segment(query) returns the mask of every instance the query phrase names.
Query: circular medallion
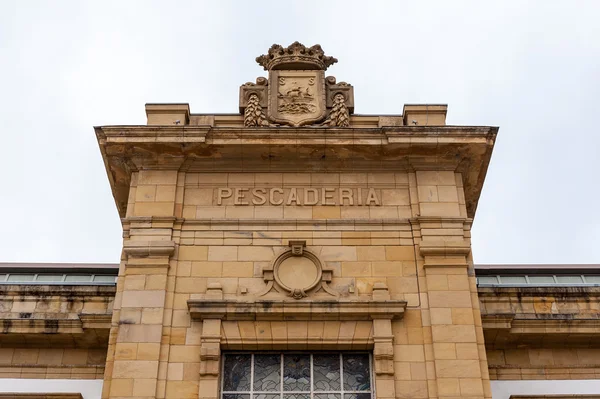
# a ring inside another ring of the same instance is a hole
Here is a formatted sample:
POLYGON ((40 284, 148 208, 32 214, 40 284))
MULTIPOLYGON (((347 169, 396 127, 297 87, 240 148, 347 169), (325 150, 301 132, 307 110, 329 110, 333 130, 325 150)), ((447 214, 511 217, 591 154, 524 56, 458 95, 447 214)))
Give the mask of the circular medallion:
POLYGON ((296 256, 285 259, 279 266, 278 271, 278 277, 282 285, 291 289, 301 289, 305 290, 313 287, 318 282, 319 276, 318 270, 316 266, 312 261, 305 257, 294 257, 296 256))
POLYGON ((301 292, 303 293, 317 286, 321 280, 322 274, 322 269, 319 260, 314 255, 304 250, 301 256, 293 255, 290 250, 280 256, 275 262, 274 267, 274 277, 276 281, 282 288, 291 293, 301 292))

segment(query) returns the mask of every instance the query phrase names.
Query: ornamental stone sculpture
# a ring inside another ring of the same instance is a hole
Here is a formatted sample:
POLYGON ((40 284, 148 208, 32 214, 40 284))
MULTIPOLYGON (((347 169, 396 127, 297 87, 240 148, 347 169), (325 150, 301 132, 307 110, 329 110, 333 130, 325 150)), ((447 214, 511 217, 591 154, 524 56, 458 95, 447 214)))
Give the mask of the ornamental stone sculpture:
POLYGON ((240 87, 240 111, 244 116, 244 127, 294 126, 350 127, 350 116, 354 109, 353 90, 352 86, 344 82, 337 84, 334 76, 325 78, 324 73, 328 67, 337 62, 337 58, 326 56, 320 45, 307 47, 297 41, 286 48, 275 43, 267 53, 256 58, 257 63, 270 73, 268 78, 258 77, 256 83, 246 83, 240 87))

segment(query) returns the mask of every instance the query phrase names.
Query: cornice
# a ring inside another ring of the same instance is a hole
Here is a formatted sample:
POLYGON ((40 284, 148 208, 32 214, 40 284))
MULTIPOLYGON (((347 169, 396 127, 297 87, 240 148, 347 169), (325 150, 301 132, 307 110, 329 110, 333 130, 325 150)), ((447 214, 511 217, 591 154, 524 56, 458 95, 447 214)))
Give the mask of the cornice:
POLYGON ((115 200, 121 217, 125 216, 132 173, 141 170, 179 170, 185 172, 303 172, 307 170, 318 172, 371 172, 388 171, 409 172, 423 170, 446 170, 462 173, 467 214, 473 218, 493 148, 498 128, 482 126, 399 126, 374 128, 280 127, 247 128, 239 127, 212 127, 208 125, 145 125, 141 126, 108 126, 95 128, 97 137, 115 200))
POLYGON ((9 313, 0 318, 4 328, 4 336, 13 337, 24 334, 31 335, 52 335, 52 336, 69 334, 74 335, 84 334, 89 330, 98 332, 102 330, 106 331, 110 330, 111 326, 112 313, 101 313, 97 314, 85 313, 78 314, 76 318, 65 318, 65 313, 46 313, 43 318, 20 318, 22 314, 14 313, 9 313))
POLYGON ((544 297, 557 297, 563 300, 581 300, 591 298, 600 298, 600 287, 591 286, 571 287, 547 286, 549 287, 478 287, 478 295, 481 300, 494 302, 494 300, 505 301, 511 298, 517 298, 521 301, 525 300, 530 301, 535 298, 544 297))
POLYGON ((513 334, 593 334, 597 332, 600 327, 600 319, 596 318, 574 318, 566 314, 525 314, 505 313, 503 314, 482 314, 482 323, 484 330, 496 329, 509 330, 513 334))
POLYGON ((0 285, 0 295, 6 297, 10 296, 29 297, 39 297, 62 296, 77 299, 84 299, 89 301, 91 297, 107 297, 111 298, 115 296, 116 290, 115 285, 37 285, 18 284, 12 285, 3 285, 0 285))
POLYGON ((422 256, 465 256, 469 254, 471 250, 471 247, 469 241, 455 241, 433 240, 422 240, 419 245, 420 252, 422 256))
POLYGON ((403 317, 407 305, 407 301, 397 300, 371 300, 366 301, 348 300, 343 299, 322 301, 318 300, 305 301, 275 300, 258 300, 250 299, 246 300, 224 299, 190 299, 187 303, 192 318, 197 320, 210 319, 233 320, 293 320, 297 321, 320 320, 362 320, 385 319, 398 319, 403 317))
POLYGON ((0 393, 0 399, 83 399, 82 393, 20 393, 8 392, 0 393))
POLYGON ((112 317, 112 313, 82 313, 78 315, 83 327, 81 328, 86 329, 90 328, 99 329, 110 329, 111 325, 112 317))
POLYGON ((129 256, 134 257, 163 256, 169 256, 175 252, 175 241, 124 241, 123 251, 129 256))
POLYGON ((176 125, 172 126, 160 125, 114 125, 94 128, 98 139, 101 144, 110 142, 117 143, 202 143, 212 140, 223 140, 232 139, 250 143, 255 140, 271 139, 274 145, 291 139, 298 143, 304 143, 310 144, 316 139, 332 139, 331 145, 345 145, 348 140, 366 139, 367 141, 361 141, 360 145, 371 144, 377 145, 399 143, 431 144, 439 142, 452 142, 451 138, 477 137, 481 140, 493 140, 498 131, 498 127, 483 126, 401 126, 370 128, 362 128, 300 127, 289 127, 285 126, 275 127, 250 128, 246 127, 212 127, 208 125, 176 125), (436 137, 437 141, 426 140, 436 137))
POLYGON ((170 143, 175 142, 200 143, 204 143, 207 135, 211 128, 208 126, 178 126, 180 125, 170 126, 143 125, 119 126, 114 126, 94 127, 99 143, 170 143))

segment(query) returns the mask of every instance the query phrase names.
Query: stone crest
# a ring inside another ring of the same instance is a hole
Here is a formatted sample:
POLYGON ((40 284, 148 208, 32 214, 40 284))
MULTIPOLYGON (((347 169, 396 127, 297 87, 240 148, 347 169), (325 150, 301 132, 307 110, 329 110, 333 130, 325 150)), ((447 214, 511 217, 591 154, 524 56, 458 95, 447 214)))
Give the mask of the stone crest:
POLYGON ((246 83, 240 87, 240 111, 244 116, 244 127, 264 127, 286 125, 295 127, 308 125, 346 127, 350 126, 350 115, 353 111, 354 105, 352 86, 341 81, 338 85, 334 76, 325 78, 324 71, 338 60, 325 54, 319 44, 308 48, 297 41, 286 48, 280 45, 273 45, 265 55, 258 56, 256 60, 269 74, 268 80, 260 76, 255 83, 246 83))
POLYGON ((271 85, 269 92, 269 98, 268 117, 276 123, 285 124, 289 124, 293 126, 301 126, 319 121, 326 116, 324 79, 322 71, 283 71, 272 71, 270 74, 272 81, 277 82, 271 85))

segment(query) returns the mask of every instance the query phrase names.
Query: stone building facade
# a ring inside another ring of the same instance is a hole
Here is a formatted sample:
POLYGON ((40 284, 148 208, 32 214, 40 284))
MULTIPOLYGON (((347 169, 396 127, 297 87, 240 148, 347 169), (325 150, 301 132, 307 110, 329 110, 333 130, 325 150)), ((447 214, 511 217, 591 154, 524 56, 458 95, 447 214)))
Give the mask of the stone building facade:
POLYGON ((187 104, 146 104, 147 126, 97 126, 96 133, 123 228, 123 251, 115 286, 86 286, 80 287, 3 285, 4 327, 0 350, 12 359, 2 371, 5 378, 23 378, 20 362, 35 362, 38 378, 55 378, 54 364, 61 362, 67 378, 103 379, 102 398, 344 399, 441 398, 492 398, 490 380, 598 379, 595 341, 598 315, 597 288, 478 287, 471 252, 470 231, 498 129, 485 126, 447 126, 445 105, 405 105, 402 116, 355 115, 353 86, 324 75, 334 61, 318 45, 309 48, 295 42, 287 48, 275 45, 257 61, 269 74, 239 88, 239 114, 223 115, 192 114, 187 104))

